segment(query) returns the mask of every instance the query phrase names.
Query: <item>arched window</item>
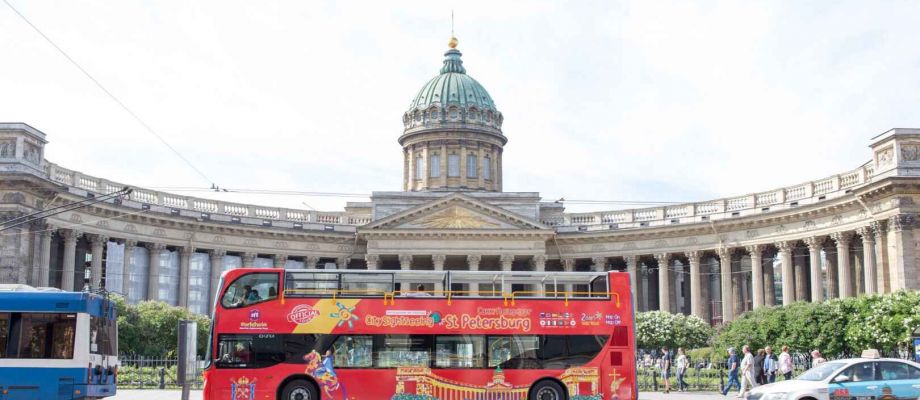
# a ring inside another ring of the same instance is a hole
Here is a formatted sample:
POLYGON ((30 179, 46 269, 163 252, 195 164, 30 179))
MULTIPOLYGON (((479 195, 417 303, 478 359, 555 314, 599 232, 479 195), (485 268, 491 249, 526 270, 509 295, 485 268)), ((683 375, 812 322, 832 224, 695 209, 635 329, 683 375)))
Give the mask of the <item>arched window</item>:
POLYGON ((478 122, 479 118, 479 114, 477 110, 475 108, 471 108, 468 114, 468 119, 472 121, 478 122))
POLYGON ((451 107, 449 112, 449 116, 451 120, 457 120, 459 117, 459 113, 456 107, 451 107))
POLYGON ((487 122, 491 122, 492 120, 492 112, 490 111, 489 110, 486 114, 486 120, 487 122))
POLYGON ((436 153, 430 156, 429 169, 429 177, 440 177, 440 156, 436 153))
POLYGON ((491 179, 491 161, 489 157, 484 157, 482 161, 482 175, 484 179, 491 179))
POLYGON ((416 161, 415 168, 415 179, 422 179, 422 178, 424 174, 424 158, 420 155, 419 154, 416 158, 415 163, 416 161))
POLYGON ((448 154, 448 177, 460 177, 460 156, 457 154, 448 154))
POLYGON ((439 118, 439 114, 438 109, 434 108, 429 111, 429 119, 434 120, 438 120, 439 118))
POLYGON ((469 154, 467 158, 467 178, 477 178, 477 156, 473 154, 469 154))

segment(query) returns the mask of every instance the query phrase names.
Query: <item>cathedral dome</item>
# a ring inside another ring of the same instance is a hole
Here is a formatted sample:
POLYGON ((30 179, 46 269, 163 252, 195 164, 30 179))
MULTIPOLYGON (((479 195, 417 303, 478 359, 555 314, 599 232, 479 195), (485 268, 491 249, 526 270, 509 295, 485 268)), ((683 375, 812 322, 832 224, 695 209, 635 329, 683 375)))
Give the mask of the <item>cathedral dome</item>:
POLYGON ((499 135, 503 118, 489 94, 481 84, 467 74, 461 59, 462 53, 455 48, 457 42, 452 39, 450 49, 444 54, 445 58, 440 73, 425 84, 413 99, 408 110, 404 115, 403 120, 407 133, 417 129, 434 128, 448 124, 463 124, 475 128, 481 128, 499 135))

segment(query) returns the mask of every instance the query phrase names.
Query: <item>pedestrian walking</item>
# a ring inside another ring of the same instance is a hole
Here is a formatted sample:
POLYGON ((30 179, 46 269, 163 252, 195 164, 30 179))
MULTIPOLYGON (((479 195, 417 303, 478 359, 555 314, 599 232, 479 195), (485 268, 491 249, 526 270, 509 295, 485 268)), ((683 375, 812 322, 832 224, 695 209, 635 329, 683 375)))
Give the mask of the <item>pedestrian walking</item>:
POLYGON ((749 386, 753 386, 752 374, 753 360, 753 356, 750 351, 749 346, 745 345, 742 347, 743 357, 740 364, 740 387, 738 395, 735 397, 740 398, 745 397, 749 386))
POLYGON ((734 348, 729 348, 728 351, 729 357, 726 363, 728 370, 728 381, 726 385, 722 390, 722 394, 725 395, 730 391, 732 387, 736 385, 740 387, 740 384, 738 380, 738 367, 739 365, 737 356, 734 348))
POLYGON ((778 359, 778 368, 780 373, 783 374, 785 380, 788 380, 792 378, 794 367, 792 359, 788 351, 789 350, 788 346, 784 345, 778 359))
POLYGON ((827 361, 821 354, 818 350, 814 350, 811 352, 812 360, 812 368, 813 368, 827 361))
POLYGON ((776 360, 775 361, 771 345, 765 348, 766 355, 764 361, 764 370, 766 378, 766 383, 775 383, 776 372, 778 368, 776 360))
POLYGON ((764 349, 758 349, 756 354, 753 360, 752 370, 753 384, 755 387, 766 383, 764 371, 764 364, 766 356, 766 353, 764 349))
POLYGON ((684 380, 684 377, 688 369, 689 365, 689 360, 684 352, 683 348, 678 348, 677 355, 678 353, 675 363, 677 372, 678 386, 678 391, 682 392, 690 387, 684 380))
POLYGON ((672 364, 672 360, 669 350, 666 346, 661 349, 663 354, 661 361, 661 373, 665 388, 664 393, 669 393, 670 389, 670 383, 669 381, 672 364))

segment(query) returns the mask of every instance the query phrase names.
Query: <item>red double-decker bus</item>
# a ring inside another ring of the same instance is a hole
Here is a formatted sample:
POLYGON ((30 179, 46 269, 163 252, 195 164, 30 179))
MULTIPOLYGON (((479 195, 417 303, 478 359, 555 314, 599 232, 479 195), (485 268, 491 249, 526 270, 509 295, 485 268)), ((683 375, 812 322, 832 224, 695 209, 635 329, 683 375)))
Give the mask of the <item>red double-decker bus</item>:
POLYGON ((545 272, 336 270, 243 269, 229 270, 222 277, 214 311, 204 389, 204 399, 238 400, 273 399, 296 400, 468 400, 601 400, 637 398, 633 315, 628 274, 621 272, 545 272))

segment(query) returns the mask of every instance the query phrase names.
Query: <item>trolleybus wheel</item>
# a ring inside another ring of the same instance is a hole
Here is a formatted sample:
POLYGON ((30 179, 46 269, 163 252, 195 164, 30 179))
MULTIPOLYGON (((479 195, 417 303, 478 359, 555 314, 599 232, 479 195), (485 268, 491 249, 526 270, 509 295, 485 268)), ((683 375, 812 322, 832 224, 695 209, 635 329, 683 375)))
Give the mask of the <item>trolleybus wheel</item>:
POLYGON ((301 379, 293 380, 285 386, 282 392, 281 400, 319 400, 319 396, 316 387, 309 381, 301 379))
POLYGON ((529 400, 565 400, 565 390, 557 383, 550 380, 544 380, 536 384, 530 392, 529 400))

